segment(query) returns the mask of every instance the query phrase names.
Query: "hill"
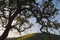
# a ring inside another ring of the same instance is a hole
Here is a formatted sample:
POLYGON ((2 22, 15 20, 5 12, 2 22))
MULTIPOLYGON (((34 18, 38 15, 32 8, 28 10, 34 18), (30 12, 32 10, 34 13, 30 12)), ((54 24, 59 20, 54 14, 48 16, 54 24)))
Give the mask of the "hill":
POLYGON ((60 40, 60 36, 58 35, 46 33, 31 33, 33 34, 29 34, 19 38, 16 40, 60 40))
POLYGON ((5 40, 60 40, 60 35, 51 34, 47 33, 31 33, 33 34, 29 34, 21 37, 15 38, 9 38, 5 40))

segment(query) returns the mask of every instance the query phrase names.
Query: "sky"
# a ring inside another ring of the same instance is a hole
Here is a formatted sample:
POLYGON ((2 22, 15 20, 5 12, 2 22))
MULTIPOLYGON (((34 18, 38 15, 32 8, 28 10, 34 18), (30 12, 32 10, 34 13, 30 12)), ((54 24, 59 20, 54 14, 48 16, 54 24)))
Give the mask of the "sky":
MULTIPOLYGON (((20 35, 19 32, 17 32, 17 30, 14 29, 10 31, 8 37, 19 37, 19 36, 22 36, 30 33, 36 33, 41 31, 39 31, 41 25, 38 24, 38 23, 36 23, 36 18, 32 17, 28 19, 30 21, 30 23, 33 23, 34 24, 33 27, 31 29, 26 30, 26 31, 22 32, 22 34, 20 35)), ((57 0, 53 0, 54 3, 56 7, 60 10, 60 6, 59 5, 60 5, 60 3, 57 0)), ((56 30, 55 29, 52 31, 50 28, 49 31, 54 34, 54 32, 55 32, 55 34, 59 34, 59 32, 56 30), (53 31, 55 31, 53 32, 53 31)), ((55 17, 56 20, 58 20, 58 22, 60 22, 60 18, 59 17, 60 17, 60 14, 55 17)), ((2 27, 0 28, 0 36, 3 32, 5 29, 4 29, 2 27)), ((37 2, 41 2, 41 0, 36 0, 37 2)), ((60 13, 60 11, 59 12, 60 13)))
MULTIPOLYGON (((37 22, 36 24, 36 18, 32 17, 28 20, 30 20, 30 22, 34 24, 32 28, 27 31, 26 29, 27 32, 23 32, 23 34, 31 33, 35 33, 36 31, 36 33, 41 31, 39 30, 41 25, 40 26, 37 22)), ((56 0, 53 0, 53 4, 54 3, 56 8, 59 9, 59 14, 57 15, 56 15, 55 19, 59 21, 57 22, 60 22, 60 17, 59 19, 60 15, 60 6, 59 7, 60 3, 56 0)), ((53 30, 52 32, 51 28, 48 29, 50 33, 60 35, 58 30, 52 28, 53 30), (53 31, 54 31, 54 32, 53 33, 53 31)), ((35 0, 40 3, 42 0, 35 0)))
MULTIPOLYGON (((34 18, 31 18, 29 19, 31 23, 33 23, 34 24, 30 31, 28 30, 30 32, 26 32, 29 33, 40 32, 40 29, 39 31, 41 24, 40 26, 37 22, 36 24, 36 18, 32 17, 34 18), (31 32, 31 30, 32 30, 32 31, 31 32)), ((60 21, 60 4, 57 0, 53 0, 53 2, 55 6, 59 11, 58 10, 59 14, 58 15, 57 14, 55 18, 59 23, 60 21)), ((50 28, 48 29, 50 33, 60 35, 59 31, 55 29, 51 28, 53 29, 53 32, 50 28)), ((35 0, 39 3, 43 0, 35 0)), ((24 34, 25 34, 25 33, 24 32, 24 34)))
POLYGON ((58 0, 53 0, 53 1, 55 5, 55 8, 56 6, 58 10, 59 8, 59 15, 56 16, 56 18, 58 21, 59 23, 60 21, 60 1, 58 0))

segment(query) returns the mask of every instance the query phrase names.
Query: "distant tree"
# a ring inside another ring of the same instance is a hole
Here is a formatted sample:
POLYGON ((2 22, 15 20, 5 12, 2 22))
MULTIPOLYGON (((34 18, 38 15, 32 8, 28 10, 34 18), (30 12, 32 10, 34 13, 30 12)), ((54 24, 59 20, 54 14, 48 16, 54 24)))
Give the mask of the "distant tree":
POLYGON ((53 20, 55 15, 58 13, 58 9, 54 7, 54 4, 53 4, 52 0, 45 0, 41 3, 41 6, 40 3, 36 3, 36 0, 0 0, 0 19, 2 23, 2 26, 6 29, 4 31, 3 34, 1 35, 0 40, 5 40, 6 39, 9 33, 9 32, 12 28, 16 29, 18 32, 20 32, 20 33, 26 30, 26 29, 28 29, 32 27, 32 24, 29 22, 29 20, 26 20, 31 17, 35 17, 37 21, 37 23, 38 23, 43 26, 41 26, 40 30, 41 32, 44 32, 42 31, 43 28, 46 28, 46 32, 50 32, 48 31, 48 28, 55 28, 55 29, 58 29, 60 25, 60 23, 57 22, 56 20, 53 20), (27 25, 30 25, 28 27, 23 27, 23 29, 22 29, 22 25, 27 24, 27 25), (15 23, 12 22, 15 21, 15 23), (53 21, 52 21, 53 20, 53 21))

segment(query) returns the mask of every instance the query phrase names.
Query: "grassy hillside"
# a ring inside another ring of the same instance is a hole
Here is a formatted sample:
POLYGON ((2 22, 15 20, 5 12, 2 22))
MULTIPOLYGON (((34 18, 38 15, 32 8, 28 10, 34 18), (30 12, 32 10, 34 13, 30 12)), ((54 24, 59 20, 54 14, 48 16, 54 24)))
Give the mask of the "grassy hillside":
POLYGON ((7 39, 10 40, 60 40, 60 36, 52 34, 44 33, 31 33, 33 34, 30 34, 17 38, 12 39, 14 38, 11 39, 7 39))
POLYGON ((60 36, 52 34, 48 34, 47 32, 47 34, 43 33, 32 33, 34 34, 29 34, 19 38, 16 40, 60 40, 60 36))

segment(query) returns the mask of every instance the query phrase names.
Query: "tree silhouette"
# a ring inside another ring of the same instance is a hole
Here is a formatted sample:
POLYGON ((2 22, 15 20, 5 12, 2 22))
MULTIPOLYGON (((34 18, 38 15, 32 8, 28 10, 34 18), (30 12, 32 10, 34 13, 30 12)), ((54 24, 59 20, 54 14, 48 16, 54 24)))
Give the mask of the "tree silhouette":
POLYGON ((45 0, 40 4, 35 2, 36 0, 2 0, 0 1, 0 11, 1 13, 0 13, 0 19, 1 19, 2 25, 5 29, 2 35, 1 35, 0 40, 5 40, 9 33, 9 32, 12 28, 16 29, 18 32, 20 32, 20 33, 26 30, 26 29, 28 29, 32 27, 32 24, 29 22, 29 20, 26 20, 31 17, 35 17, 37 21, 37 23, 38 23, 43 26, 40 29, 41 32, 43 32, 42 30, 43 30, 43 28, 45 28, 46 27, 46 32, 50 32, 48 31, 48 28, 55 28, 55 29, 58 29, 59 28, 60 24, 56 20, 53 20, 56 14, 57 15, 58 12, 58 9, 54 7, 54 4, 53 3, 52 0, 48 0, 47 1, 45 0), (23 24, 24 25, 25 23, 29 25, 28 27, 23 27, 23 29, 21 29, 23 24), (13 24, 13 21, 16 21, 16 23, 15 24, 13 24), (53 20, 53 21, 52 20, 53 20))

